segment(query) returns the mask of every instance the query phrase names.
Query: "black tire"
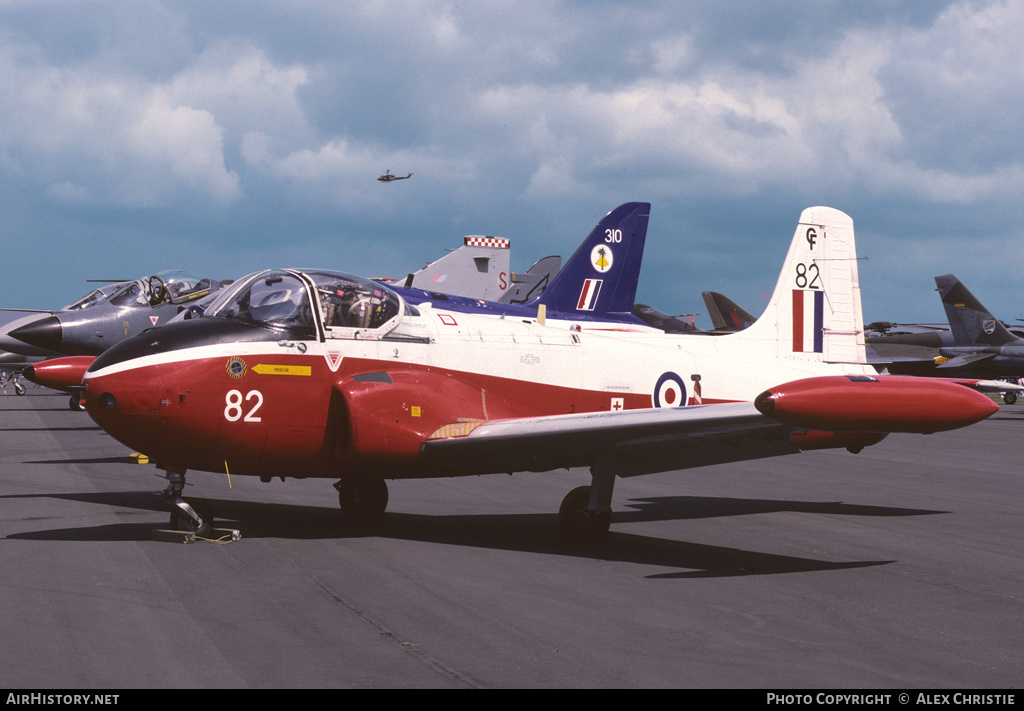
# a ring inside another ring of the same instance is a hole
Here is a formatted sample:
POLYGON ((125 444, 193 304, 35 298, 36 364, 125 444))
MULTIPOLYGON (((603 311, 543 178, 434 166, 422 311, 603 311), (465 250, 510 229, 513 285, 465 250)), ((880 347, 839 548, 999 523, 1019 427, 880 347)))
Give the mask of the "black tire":
POLYGON ((567 494, 563 500, 559 510, 559 526, 562 534, 568 541, 576 543, 591 543, 599 541, 604 538, 610 527, 611 514, 607 511, 595 512, 588 510, 591 487, 587 486, 582 486, 574 489, 567 494))
POLYGON ((385 511, 389 500, 388 486, 384 480, 374 477, 348 477, 338 483, 339 504, 345 515, 355 520, 368 521, 379 519, 385 511))
POLYGON ((1003 398, 1004 404, 1011 405, 1016 403, 1018 397, 1017 393, 1012 391, 1004 392, 1003 398))
POLYGON ((84 403, 80 396, 72 395, 69 400, 69 408, 74 411, 84 411, 85 409, 84 403))
POLYGON ((190 503, 190 506, 195 510, 202 520, 201 524, 197 526, 194 520, 178 508, 173 506, 170 515, 170 524, 172 530, 194 533, 199 538, 208 538, 212 532, 213 526, 213 518, 203 506, 190 503))

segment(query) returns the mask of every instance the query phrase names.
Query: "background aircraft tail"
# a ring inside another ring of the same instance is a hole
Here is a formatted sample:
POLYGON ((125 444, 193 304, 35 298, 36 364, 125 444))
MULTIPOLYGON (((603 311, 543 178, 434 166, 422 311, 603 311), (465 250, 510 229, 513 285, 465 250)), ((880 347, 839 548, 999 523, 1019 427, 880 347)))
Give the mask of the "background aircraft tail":
POLYGON ((621 205, 606 215, 553 279, 541 296, 526 305, 546 305, 549 315, 553 312, 598 315, 605 313, 631 314, 633 308, 650 214, 650 203, 633 203, 621 205))
POLYGON ((561 256, 553 255, 537 261, 524 273, 511 272, 511 284, 497 301, 498 303, 513 304, 523 304, 540 295, 547 287, 551 280, 558 272, 561 266, 561 256))
POLYGON ((757 368, 756 358, 772 354, 781 360, 797 362, 866 363, 859 278, 852 219, 841 211, 826 207, 811 207, 802 212, 788 253, 770 302, 763 314, 747 329, 724 337, 733 342, 749 342, 752 367, 757 368))
POLYGON ((1017 340, 974 296, 953 274, 936 276, 935 280, 955 342, 956 346, 987 345, 1003 345, 1017 340))
POLYGON ((496 301, 508 290, 510 270, 510 241, 504 238, 480 235, 466 235, 464 239, 464 245, 407 277, 403 286, 492 301, 496 301))
POLYGON ((749 327, 757 319, 721 293, 706 291, 702 295, 715 331, 738 331, 749 327))

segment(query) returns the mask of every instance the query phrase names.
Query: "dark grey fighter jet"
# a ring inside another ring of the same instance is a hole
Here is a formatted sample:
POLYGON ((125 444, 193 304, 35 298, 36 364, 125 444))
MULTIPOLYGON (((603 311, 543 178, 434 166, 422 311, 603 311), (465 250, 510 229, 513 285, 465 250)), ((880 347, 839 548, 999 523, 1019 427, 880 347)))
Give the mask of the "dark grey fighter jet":
POLYGON ((968 370, 985 376, 1018 377, 1024 376, 1024 339, 1013 334, 983 306, 965 286, 952 274, 934 277, 954 339, 954 345, 939 347, 940 354, 947 360, 938 366, 939 371, 968 370))
MULTIPOLYGON (((1012 333, 986 309, 953 274, 934 277, 949 323, 949 331, 902 333, 868 339, 870 361, 877 367, 884 367, 892 374, 934 377, 977 378, 1016 380, 1024 375, 1024 339, 1012 333)), ((1004 382, 1002 387, 994 387, 989 390, 1004 392, 1003 399, 1008 404, 1015 403, 1022 389, 1018 384, 1004 382)))
POLYGON ((27 364, 26 357, 52 357, 59 354, 47 349, 34 347, 20 340, 10 337, 10 332, 32 323, 54 315, 59 312, 73 311, 88 308, 107 299, 110 295, 126 285, 126 281, 118 283, 111 283, 90 292, 81 298, 56 311, 46 310, 11 309, 0 309, 0 362, 15 368, 20 363, 22 368, 27 364))
POLYGON ((10 351, 18 352, 16 342, 21 342, 25 350, 36 349, 66 355, 98 355, 115 343, 146 329, 162 325, 180 312, 192 306, 221 287, 222 283, 181 271, 165 271, 144 279, 124 283, 105 299, 97 301, 84 308, 72 308, 35 319, 8 332, 10 351))

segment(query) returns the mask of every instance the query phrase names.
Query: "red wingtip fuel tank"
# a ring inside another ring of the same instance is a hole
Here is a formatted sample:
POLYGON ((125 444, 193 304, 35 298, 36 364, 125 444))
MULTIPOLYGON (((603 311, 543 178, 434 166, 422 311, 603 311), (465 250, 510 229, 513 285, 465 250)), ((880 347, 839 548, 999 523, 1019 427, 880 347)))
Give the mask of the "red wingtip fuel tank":
POLYGON ((760 412, 785 423, 809 429, 837 432, 884 432, 929 433, 960 428, 983 420, 998 410, 999 406, 985 395, 955 382, 932 378, 918 378, 907 376, 825 376, 798 380, 774 387, 760 394, 754 402, 760 412))
POLYGON ((95 360, 95 356, 69 356, 49 360, 34 364, 25 369, 24 376, 29 380, 37 384, 50 388, 67 392, 70 388, 81 385, 86 371, 95 360))

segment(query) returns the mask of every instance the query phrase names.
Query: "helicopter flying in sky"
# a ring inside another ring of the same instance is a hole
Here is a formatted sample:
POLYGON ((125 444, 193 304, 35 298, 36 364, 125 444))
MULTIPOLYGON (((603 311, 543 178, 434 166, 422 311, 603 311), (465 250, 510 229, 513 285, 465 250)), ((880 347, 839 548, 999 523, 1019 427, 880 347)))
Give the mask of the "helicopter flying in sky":
POLYGON ((411 172, 404 176, 398 176, 390 174, 390 168, 384 175, 377 177, 377 181, 386 183, 400 180, 404 180, 412 177, 413 174, 411 172))

